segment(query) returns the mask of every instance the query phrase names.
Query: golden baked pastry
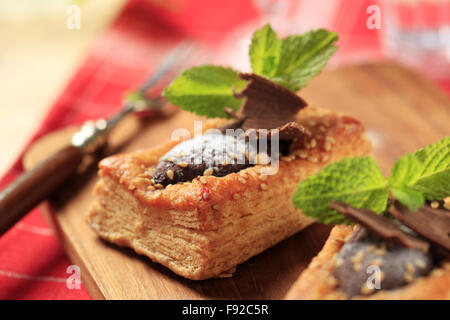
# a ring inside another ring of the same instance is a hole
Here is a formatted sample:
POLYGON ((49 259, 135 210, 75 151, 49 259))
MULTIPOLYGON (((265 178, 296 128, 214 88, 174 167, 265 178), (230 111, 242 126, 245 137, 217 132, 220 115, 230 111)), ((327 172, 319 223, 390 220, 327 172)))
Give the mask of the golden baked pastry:
MULTIPOLYGON (((127 246, 187 278, 197 280, 220 276, 246 260, 310 225, 314 220, 303 215, 290 200, 293 192, 299 182, 329 164, 345 157, 366 155, 370 153, 370 143, 364 134, 364 127, 353 118, 309 106, 297 114, 297 122, 312 132, 307 141, 293 141, 289 153, 280 159, 278 172, 273 175, 261 175, 262 165, 257 165, 220 177, 205 174, 187 182, 180 182, 164 187, 155 185, 151 179, 160 158, 178 143, 172 142, 148 150, 111 156, 101 161, 99 173, 101 178, 95 188, 95 200, 90 209, 88 220, 92 228, 103 238, 118 245, 127 246)), ((205 130, 223 125, 227 120, 206 120, 205 130)))
MULTIPOLYGON (((355 230, 355 226, 337 225, 332 230, 329 237, 321 251, 312 261, 306 270, 304 271, 293 285, 286 296, 286 299, 292 300, 305 299, 349 299, 348 295, 338 288, 338 281, 333 273, 336 266, 336 256, 355 230)), ((450 260, 444 260, 427 275, 416 279, 409 284, 394 289, 378 291, 370 295, 356 295, 353 299, 407 300, 418 299, 422 300, 443 299, 450 299, 450 260)))

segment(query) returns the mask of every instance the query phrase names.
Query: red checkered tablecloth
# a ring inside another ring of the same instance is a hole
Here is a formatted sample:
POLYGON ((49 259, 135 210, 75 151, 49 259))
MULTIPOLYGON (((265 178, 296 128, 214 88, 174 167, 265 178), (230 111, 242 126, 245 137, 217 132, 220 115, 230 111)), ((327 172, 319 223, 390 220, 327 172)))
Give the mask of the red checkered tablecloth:
MULTIPOLYGON (((256 7, 258 1, 233 0, 221 2, 205 0, 173 0, 165 2, 145 0, 130 0, 115 21, 93 44, 87 57, 59 97, 40 127, 33 140, 53 130, 72 124, 110 115, 119 109, 124 93, 131 88, 138 86, 162 57, 177 43, 185 37, 195 39, 215 49, 226 37, 245 25, 261 25, 265 18, 256 7)), ((66 283, 68 276, 67 269, 70 264, 55 236, 42 217, 39 209, 34 209, 0 239, 0 299, 91 299, 83 286, 79 289, 69 289, 66 283)), ((375 1, 360 1, 340 0, 318 1, 304 0, 300 1, 290 1, 288 10, 293 14, 297 24, 305 28, 321 26, 338 31, 340 35, 340 49, 332 64, 344 63, 348 61, 365 60, 382 57, 380 30, 370 30, 366 27, 367 7, 375 1)), ((20 157, 0 183, 0 189, 16 178, 23 170, 20 157)), ((217 53, 213 59, 221 56, 217 53)))

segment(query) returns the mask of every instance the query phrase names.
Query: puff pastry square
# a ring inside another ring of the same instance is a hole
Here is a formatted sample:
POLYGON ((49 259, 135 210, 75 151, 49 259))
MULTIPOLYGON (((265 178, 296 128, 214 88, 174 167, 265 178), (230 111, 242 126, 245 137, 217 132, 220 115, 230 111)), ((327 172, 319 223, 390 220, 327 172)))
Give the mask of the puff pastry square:
MULTIPOLYGON (((160 158, 177 143, 171 142, 149 150, 111 156, 101 161, 99 173, 100 179, 95 188, 95 200, 88 215, 89 224, 102 238, 119 245, 133 248, 137 253, 145 255, 184 277, 197 280, 220 276, 257 254, 310 225, 315 221, 303 215, 301 211, 295 208, 290 199, 299 182, 329 164, 345 157, 368 155, 371 149, 370 143, 364 134, 364 128, 357 120, 343 115, 309 106, 299 113, 297 121, 311 131, 312 137, 304 147, 292 145, 293 151, 280 159, 278 172, 273 175, 261 175, 261 164, 222 177, 202 176, 190 182, 178 183, 158 190, 151 186, 151 176, 160 158)), ((205 129, 220 126, 226 120, 208 120, 205 129)))

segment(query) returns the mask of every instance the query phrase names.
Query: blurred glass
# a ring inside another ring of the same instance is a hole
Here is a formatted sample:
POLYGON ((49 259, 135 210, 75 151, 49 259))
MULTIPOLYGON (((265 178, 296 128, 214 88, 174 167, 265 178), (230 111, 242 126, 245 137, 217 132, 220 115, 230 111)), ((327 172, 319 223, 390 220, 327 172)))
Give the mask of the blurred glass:
POLYGON ((382 12, 384 16, 385 42, 386 54, 390 57, 403 61, 417 67, 433 78, 442 79, 450 77, 450 0, 385 0, 383 3, 383 8, 382 12))

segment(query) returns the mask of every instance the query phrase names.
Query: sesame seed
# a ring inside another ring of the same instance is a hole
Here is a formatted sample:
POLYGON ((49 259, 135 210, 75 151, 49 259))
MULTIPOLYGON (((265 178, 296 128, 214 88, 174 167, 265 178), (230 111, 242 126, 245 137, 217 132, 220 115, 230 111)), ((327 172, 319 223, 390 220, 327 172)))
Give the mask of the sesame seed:
POLYGON ((307 151, 305 150, 303 150, 299 152, 299 154, 300 158, 305 159, 309 157, 307 156, 309 156, 307 151))
POLYGON ((415 265, 421 269, 424 269, 426 267, 426 263, 422 260, 416 259, 414 262, 415 265))
POLYGON ((344 260, 341 258, 337 258, 335 262, 335 267, 339 267, 343 264, 344 260))
POLYGON ((262 190, 268 190, 268 185, 264 183, 261 183, 260 186, 262 190))
POLYGON ((445 204, 450 204, 450 196, 448 196, 443 199, 443 200, 445 204))
POLYGON ((308 159, 310 162, 317 163, 318 161, 318 160, 317 156, 312 156, 308 157, 308 159))
POLYGON ((406 272, 413 273, 415 272, 414 266, 409 262, 406 262, 405 265, 405 269, 408 271, 406 272))
POLYGON ((207 182, 206 178, 204 177, 200 177, 199 180, 201 183, 206 184, 207 182))
POLYGON ((174 174, 173 170, 170 169, 166 171, 167 177, 171 180, 173 180, 174 176, 174 174))
POLYGON ((332 143, 330 144, 334 144, 336 143, 335 139, 331 136, 326 136, 325 139, 326 141, 332 143))
POLYGON ((369 263, 370 265, 381 266, 382 264, 382 260, 378 258, 373 260, 369 263))
POLYGON ((130 185, 129 185, 128 189, 131 191, 136 189, 136 186, 132 184, 130 185))
POLYGON ((208 200, 210 197, 210 193, 208 192, 204 192, 202 196, 204 200, 208 200))
POLYGON ((248 174, 244 172, 240 172, 239 175, 245 179, 247 179, 248 178, 248 174))
POLYGON ((247 182, 247 180, 242 177, 239 177, 238 179, 241 183, 246 184, 247 182))
POLYGON ((437 201, 432 201, 430 205, 431 208, 435 209, 439 207, 439 202, 437 201))
POLYGON ((234 195, 233 193, 233 197, 236 201, 237 200, 241 199, 241 195, 236 193, 234 195))
POLYGON ((150 182, 153 186, 155 183, 154 179, 150 179, 150 182))
POLYGON ((259 178, 259 180, 264 181, 266 181, 268 177, 267 175, 261 175, 257 178, 259 178))
POLYGON ((147 189, 149 191, 153 191, 156 189, 152 186, 148 186, 147 189))
POLYGON ((172 162, 174 161, 174 158, 173 157, 169 157, 168 156, 167 161, 172 162))
POLYGON ((409 283, 411 283, 414 279, 413 275, 412 274, 407 272, 407 273, 404 274, 404 280, 409 283))
POLYGON ((183 168, 187 167, 188 165, 188 163, 184 162, 179 162, 177 165, 183 168))
POLYGON ((311 148, 315 148, 317 145, 317 141, 313 138, 310 142, 310 144, 311 148))
POLYGON ((205 170, 204 169, 203 175, 206 176, 211 176, 213 174, 214 170, 213 168, 209 168, 205 170))
POLYGON ((322 162, 327 162, 329 160, 330 156, 329 154, 324 154, 322 158, 322 162))
POLYGON ((367 283, 364 283, 361 288, 361 294, 366 295, 367 295, 371 294, 374 290, 373 288, 369 288, 367 285, 367 283))
POLYGON ((321 132, 325 132, 326 130, 327 129, 323 126, 320 126, 319 129, 321 132))
POLYGON ((221 207, 217 204, 216 204, 211 207, 215 210, 219 210, 220 208, 221 207))
POLYGON ((161 189, 165 187, 161 184, 156 184, 153 186, 157 189, 161 189))
POLYGON ((326 151, 330 151, 331 149, 331 144, 329 142, 325 142, 324 147, 324 148, 326 151))

